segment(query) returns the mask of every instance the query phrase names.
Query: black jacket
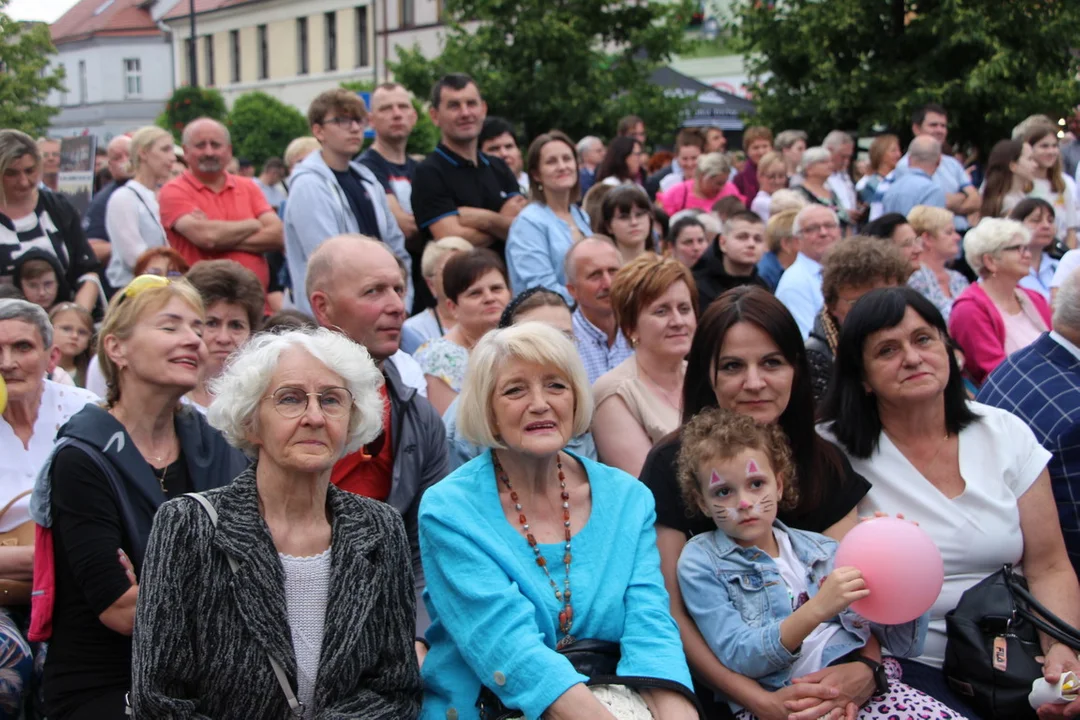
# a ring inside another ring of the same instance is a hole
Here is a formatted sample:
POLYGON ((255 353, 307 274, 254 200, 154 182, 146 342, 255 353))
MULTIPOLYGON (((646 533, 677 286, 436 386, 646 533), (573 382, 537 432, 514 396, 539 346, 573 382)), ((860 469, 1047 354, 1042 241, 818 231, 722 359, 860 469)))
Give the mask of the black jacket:
MULTIPOLYGON (((254 469, 252 465, 227 486, 205 494, 220 516, 216 530, 202 507, 192 498, 180 497, 163 504, 151 535, 137 608, 133 644, 131 697, 136 718, 291 718, 285 695, 275 678, 268 657, 277 659, 296 692, 297 668, 285 593, 285 575, 274 541, 260 513, 254 469), (234 574, 227 561, 230 556, 239 564, 234 574)), ((405 532, 399 515, 386 504, 330 487, 325 501, 332 525, 330 569, 322 645, 310 716, 323 719, 412 720, 419 714, 422 689, 414 646, 414 601, 405 532)))
POLYGON ((743 276, 730 275, 724 268, 722 253, 719 248, 719 239, 716 239, 693 267, 693 276, 697 286, 699 303, 698 318, 702 315, 711 303, 728 290, 743 285, 755 285, 771 292, 767 282, 761 278, 755 265, 749 275, 743 276))

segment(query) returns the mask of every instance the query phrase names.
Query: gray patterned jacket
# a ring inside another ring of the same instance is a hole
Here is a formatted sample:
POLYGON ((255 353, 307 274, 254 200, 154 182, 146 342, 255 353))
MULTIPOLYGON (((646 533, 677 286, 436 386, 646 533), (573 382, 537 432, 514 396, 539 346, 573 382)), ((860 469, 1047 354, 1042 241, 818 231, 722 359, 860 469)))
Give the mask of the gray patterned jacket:
MULTIPOLYGON (((131 698, 137 720, 152 718, 291 718, 286 699, 273 674, 267 654, 278 660, 296 689, 296 669, 284 593, 284 572, 271 536, 259 512, 254 465, 228 486, 205 493, 220 515, 216 532, 202 507, 191 498, 177 498, 161 506, 155 520, 142 573, 133 641, 133 684, 131 698), (240 563, 236 575, 228 568, 227 554, 240 563)), ((414 649, 414 596, 408 544, 401 518, 390 506, 330 487, 327 502, 332 518, 331 577, 322 650, 312 707, 306 717, 329 719, 409 720, 418 717, 422 687, 414 649)))

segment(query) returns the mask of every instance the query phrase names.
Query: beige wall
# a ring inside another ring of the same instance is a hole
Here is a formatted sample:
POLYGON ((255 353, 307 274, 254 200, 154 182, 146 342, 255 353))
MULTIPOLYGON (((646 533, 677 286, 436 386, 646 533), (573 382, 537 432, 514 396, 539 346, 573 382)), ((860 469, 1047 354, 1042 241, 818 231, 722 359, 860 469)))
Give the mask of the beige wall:
POLYGON ((215 86, 219 87, 226 86, 231 84, 231 70, 229 32, 218 32, 213 35, 214 49, 215 79, 215 86))
POLYGON ((283 20, 268 24, 269 70, 270 79, 276 79, 292 77, 297 74, 296 24, 295 20, 283 20))
POLYGON ((241 80, 244 84, 258 81, 258 38, 256 27, 252 26, 240 29, 241 57, 241 80))

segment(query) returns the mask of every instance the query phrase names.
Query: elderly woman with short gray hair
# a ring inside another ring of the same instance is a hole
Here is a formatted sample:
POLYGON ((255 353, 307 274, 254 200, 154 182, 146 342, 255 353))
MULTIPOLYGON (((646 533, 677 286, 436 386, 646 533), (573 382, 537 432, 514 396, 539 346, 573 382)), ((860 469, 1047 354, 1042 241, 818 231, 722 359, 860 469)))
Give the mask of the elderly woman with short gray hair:
POLYGON ((231 442, 256 460, 229 486, 194 497, 179 498, 162 506, 149 541, 136 618, 132 698, 136 717, 358 717, 391 720, 416 718, 420 705, 420 683, 413 636, 415 612, 409 549, 402 520, 390 506, 334 488, 328 480, 335 461, 379 436, 382 425, 381 374, 364 349, 341 335, 322 329, 258 335, 235 356, 215 385, 209 420, 231 442))
POLYGON ((693 179, 674 185, 657 196, 657 201, 669 216, 686 209, 695 209, 710 212, 719 199, 730 196, 736 197, 746 205, 749 201, 730 180, 732 167, 727 156, 722 153, 707 153, 699 157, 693 179))
POLYGON ((1031 265, 1031 234, 1027 227, 1018 221, 995 218, 984 218, 964 238, 965 259, 981 279, 965 289, 955 300, 948 321, 949 332, 965 355, 965 372, 976 385, 981 385, 987 376, 1010 354, 1031 344, 1051 326, 1050 308, 1041 293, 1019 286, 1019 281, 1028 276, 1031 265))
POLYGON ((849 221, 847 215, 834 191, 828 184, 829 178, 833 174, 832 155, 827 147, 817 146, 807 149, 803 154, 799 168, 799 172, 802 177, 802 183, 796 188, 810 204, 818 204, 826 206, 836 212, 842 226, 846 226, 849 221))
POLYGON ((575 720, 635 719, 686 720, 698 717, 677 626, 670 615, 656 546, 654 501, 648 490, 631 475, 568 452, 568 441, 588 430, 593 410, 588 379, 573 342, 552 326, 538 322, 526 322, 489 333, 473 349, 458 408, 458 430, 468 441, 488 449, 426 492, 418 514, 421 555, 427 580, 425 600, 432 622, 426 637, 432 645, 424 664, 424 720, 518 717, 575 720), (591 693, 585 682, 598 674, 606 676, 605 688, 591 693), (589 668, 574 661, 588 656, 589 668))

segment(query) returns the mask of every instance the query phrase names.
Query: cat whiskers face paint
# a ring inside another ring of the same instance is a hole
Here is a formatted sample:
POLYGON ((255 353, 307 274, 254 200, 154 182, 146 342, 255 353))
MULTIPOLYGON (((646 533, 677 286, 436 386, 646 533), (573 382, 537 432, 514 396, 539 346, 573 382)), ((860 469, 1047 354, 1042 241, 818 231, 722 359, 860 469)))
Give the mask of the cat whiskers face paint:
POLYGON ((766 460, 762 458, 760 452, 753 449, 748 449, 730 458, 716 458, 707 466, 702 468, 701 478, 704 501, 702 510, 713 519, 719 529, 740 544, 754 544, 763 533, 771 533, 772 522, 776 518, 779 484, 766 460))

